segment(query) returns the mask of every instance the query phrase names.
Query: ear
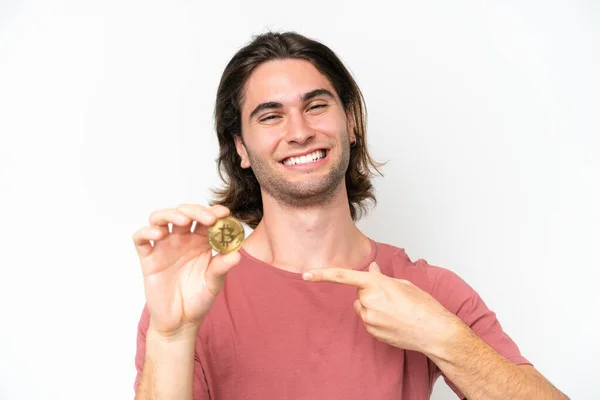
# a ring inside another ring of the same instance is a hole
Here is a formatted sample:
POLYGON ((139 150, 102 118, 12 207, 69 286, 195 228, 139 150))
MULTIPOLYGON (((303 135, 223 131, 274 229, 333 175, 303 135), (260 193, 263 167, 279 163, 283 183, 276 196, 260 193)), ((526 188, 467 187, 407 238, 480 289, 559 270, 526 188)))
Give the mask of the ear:
POLYGON ((250 165, 250 161, 247 153, 246 148, 241 135, 239 135, 234 138, 235 142, 236 150, 241 159, 240 167, 244 168, 248 168, 252 165, 250 165))

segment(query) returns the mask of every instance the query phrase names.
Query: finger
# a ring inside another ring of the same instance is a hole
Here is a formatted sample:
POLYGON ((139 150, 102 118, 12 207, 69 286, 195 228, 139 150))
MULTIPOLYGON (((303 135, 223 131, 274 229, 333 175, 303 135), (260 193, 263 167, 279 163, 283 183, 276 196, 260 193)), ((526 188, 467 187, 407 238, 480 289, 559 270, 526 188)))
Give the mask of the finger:
POLYGON ((373 325, 373 313, 372 315, 373 310, 370 310, 361 303, 360 299, 356 299, 353 305, 355 311, 360 318, 367 327, 373 325))
POLYGON ((172 233, 191 233, 191 226, 193 221, 187 216, 176 209, 170 209, 163 209, 155 211, 151 214, 149 219, 151 224, 161 227, 166 227, 168 228, 169 224, 172 224, 172 233))
POLYGON ((133 236, 133 240, 138 254, 141 257, 146 257, 151 253, 153 249, 153 245, 151 241, 156 241, 160 240, 165 237, 169 232, 165 230, 155 226, 147 226, 136 231, 133 236))
POLYGON ((369 266, 368 271, 370 272, 377 273, 381 273, 381 271, 377 263, 374 260, 369 266))
MULTIPOLYGON (((215 216, 216 217, 215 221, 215 223, 217 219, 224 218, 230 215, 230 210, 227 208, 223 206, 219 205, 213 205, 215 206, 208 207, 208 210, 212 212, 215 216)), ((200 225, 200 226, 196 225, 194 232, 195 233, 202 235, 206 235, 206 232, 209 226, 212 226, 214 223, 213 224, 204 226, 200 225)))
POLYGON ((192 210, 196 210, 196 212, 200 212, 208 210, 214 214, 218 218, 222 218, 227 216, 230 214, 230 210, 226 207, 221 205, 206 206, 198 204, 181 204, 176 208, 179 210, 189 209, 192 210))
POLYGON ((373 285, 373 278, 368 272, 339 268, 326 268, 322 269, 312 270, 303 274, 303 279, 318 282, 332 282, 350 285, 363 289, 373 285))
POLYGON ((227 273, 240 262, 241 256, 238 250, 227 254, 218 254, 214 257, 212 259, 205 273, 204 277, 208 289, 215 295, 223 288, 224 283, 227 273))
POLYGON ((354 309, 358 316, 361 317, 362 308, 363 308, 362 304, 361 304, 359 299, 356 299, 354 302, 353 307, 354 305, 354 309))
POLYGON ((210 210, 214 213, 217 218, 222 218, 226 217, 230 215, 230 211, 227 207, 220 205, 214 205, 210 207, 210 210))
POLYGON ((177 210, 193 220, 198 221, 194 229, 194 233, 205 234, 206 232, 206 228, 213 225, 217 219, 225 217, 229 215, 229 210, 222 206, 217 206, 207 207, 195 204, 182 204, 177 206, 177 210))

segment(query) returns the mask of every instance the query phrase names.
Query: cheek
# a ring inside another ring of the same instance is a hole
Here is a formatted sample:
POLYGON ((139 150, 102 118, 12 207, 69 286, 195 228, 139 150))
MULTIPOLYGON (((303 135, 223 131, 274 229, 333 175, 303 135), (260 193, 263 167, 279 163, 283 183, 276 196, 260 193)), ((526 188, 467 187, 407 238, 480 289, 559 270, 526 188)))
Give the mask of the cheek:
POLYGON ((251 152, 258 155, 268 155, 273 153, 277 149, 282 137, 281 130, 275 129, 256 129, 247 137, 247 143, 251 152))
POLYGON ((247 151, 261 158, 272 153, 277 147, 282 135, 282 129, 278 127, 267 127, 243 123, 242 125, 247 151))
POLYGON ((335 115, 323 115, 321 116, 316 116, 310 119, 308 124, 314 131, 331 137, 335 137, 342 134, 346 134, 348 131, 348 129, 345 118, 335 115))

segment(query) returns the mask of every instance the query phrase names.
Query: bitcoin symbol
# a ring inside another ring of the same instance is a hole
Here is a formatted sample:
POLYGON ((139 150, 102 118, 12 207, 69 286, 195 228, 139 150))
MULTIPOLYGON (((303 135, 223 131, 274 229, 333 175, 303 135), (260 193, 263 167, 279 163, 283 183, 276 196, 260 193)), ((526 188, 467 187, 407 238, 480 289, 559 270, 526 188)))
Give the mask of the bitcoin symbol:
POLYGON ((218 252, 224 254, 234 251, 240 248, 245 236, 245 232, 241 223, 237 220, 231 217, 228 217, 217 220, 215 224, 208 229, 208 237, 211 247, 218 252))
POLYGON ((234 229, 233 229, 228 225, 226 225, 218 229, 221 231, 221 237, 220 242, 222 246, 228 246, 234 239, 233 235, 234 229))

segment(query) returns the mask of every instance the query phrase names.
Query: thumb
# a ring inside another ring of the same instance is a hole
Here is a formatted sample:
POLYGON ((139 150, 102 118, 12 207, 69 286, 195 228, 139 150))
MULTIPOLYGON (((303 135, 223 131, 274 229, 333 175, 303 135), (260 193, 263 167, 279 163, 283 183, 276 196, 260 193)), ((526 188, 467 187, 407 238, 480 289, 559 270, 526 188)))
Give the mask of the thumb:
POLYGON ((379 267, 376 262, 372 262, 369 266, 368 271, 374 273, 381 273, 381 271, 379 267))
POLYGON ((212 258, 205 272, 205 276, 206 284, 212 292, 216 294, 222 289, 226 275, 229 271, 231 269, 240 262, 241 256, 238 250, 227 254, 218 254, 212 258))

